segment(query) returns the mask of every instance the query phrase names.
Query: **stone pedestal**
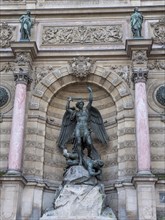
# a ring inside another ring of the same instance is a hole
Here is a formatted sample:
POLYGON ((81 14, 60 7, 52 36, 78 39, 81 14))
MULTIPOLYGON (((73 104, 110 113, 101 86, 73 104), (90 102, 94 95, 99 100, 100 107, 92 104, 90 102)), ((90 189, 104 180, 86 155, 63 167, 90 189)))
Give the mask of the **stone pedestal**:
POLYGON ((103 185, 92 179, 96 177, 91 177, 87 171, 81 166, 72 166, 64 176, 64 180, 62 184, 57 191, 55 195, 54 208, 50 211, 46 212, 40 220, 63 220, 67 219, 74 220, 80 219, 79 220, 117 220, 113 212, 109 207, 105 207, 105 196, 104 189, 103 185))
POLYGON ((137 193, 138 211, 138 219, 141 220, 157 220, 156 215, 156 211, 155 192, 155 183, 157 180, 158 179, 153 176, 147 176, 141 175, 143 176, 137 176, 133 178, 133 184, 135 185, 137 193))
POLYGON ((1 182, 2 180, 1 197, 1 202, 0 200, 1 206, 0 219, 5 220, 16 220, 21 219, 21 214, 22 196, 22 192, 24 187, 26 183, 26 181, 23 177, 19 176, 2 176, 4 177, 0 177, 1 182))

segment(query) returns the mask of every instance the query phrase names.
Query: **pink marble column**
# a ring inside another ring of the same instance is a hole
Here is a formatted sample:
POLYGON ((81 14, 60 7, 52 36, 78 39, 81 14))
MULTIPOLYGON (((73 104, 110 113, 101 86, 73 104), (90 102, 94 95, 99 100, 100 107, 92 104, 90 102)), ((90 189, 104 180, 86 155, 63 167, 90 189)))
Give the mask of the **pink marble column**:
POLYGON ((22 164, 22 156, 24 140, 24 131, 25 117, 26 101, 26 97, 27 85, 29 82, 29 77, 27 73, 23 73, 23 69, 20 69, 20 72, 16 74, 15 75, 16 86, 15 95, 14 105, 13 114, 12 124, 10 142, 9 152, 8 163, 8 173, 19 173, 21 172, 22 164))
POLYGON ((146 88, 146 83, 148 72, 149 71, 140 69, 137 71, 133 71, 134 76, 135 88, 135 107, 136 127, 136 138, 137 148, 137 152, 138 158, 137 156, 138 164, 138 173, 141 174, 151 174, 150 169, 151 162, 150 161, 150 147, 149 134, 148 115, 147 101, 146 88))

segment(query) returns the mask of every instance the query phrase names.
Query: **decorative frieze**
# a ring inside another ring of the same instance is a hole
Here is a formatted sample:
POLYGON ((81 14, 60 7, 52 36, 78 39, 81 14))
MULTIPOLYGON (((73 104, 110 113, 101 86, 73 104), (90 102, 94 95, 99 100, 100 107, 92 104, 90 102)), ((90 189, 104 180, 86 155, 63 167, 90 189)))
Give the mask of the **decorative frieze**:
POLYGON ((164 148, 165 146, 165 142, 159 141, 153 141, 153 140, 149 143, 151 143, 151 147, 155 147, 158 148, 159 147, 164 148))
POLYGON ((119 149, 129 148, 133 148, 137 145, 136 144, 134 140, 127 140, 129 141, 120 142, 119 145, 119 149))
POLYGON ((4 21, 0 27, 0 47, 5 48, 10 47, 10 43, 13 37, 13 31, 17 28, 13 26, 10 26, 5 22, 4 21))
POLYGON ((119 170, 118 172, 120 176, 134 176, 136 173, 136 168, 126 168, 128 169, 119 170))
POLYGON ((60 174, 58 175, 53 172, 44 172, 44 179, 53 180, 57 181, 61 181, 62 179, 60 178, 62 178, 60 174))
POLYGON ((33 161, 42 162, 42 157, 37 155, 27 154, 25 154, 24 160, 26 161, 30 161, 33 162, 31 161, 35 162, 33 161))
POLYGON ((154 43, 157 44, 164 46, 165 46, 165 17, 162 18, 157 22, 153 24, 151 24, 151 26, 153 29, 153 33, 154 37, 153 40, 154 38, 154 43))
POLYGON ((165 161, 165 156, 163 155, 158 155, 152 154, 151 156, 151 160, 154 161, 165 161))
POLYGON ((148 63, 148 69, 151 70, 165 70, 165 64, 164 60, 150 60, 148 63))
POLYGON ((80 78, 84 78, 91 73, 91 70, 93 66, 94 61, 93 61, 88 57, 86 57, 86 58, 82 56, 83 57, 77 57, 79 58, 74 57, 71 61, 69 61, 70 66, 70 70, 73 75, 80 78))
POLYGON ((39 143, 35 141, 29 141, 31 140, 25 142, 27 143, 25 144, 26 148, 30 147, 35 148, 43 149, 43 143, 39 143))
POLYGON ((30 175, 41 176, 42 174, 42 170, 39 170, 35 168, 24 168, 23 173, 25 175, 30 175))
POLYGON ((131 155, 127 154, 129 155, 124 155, 119 157, 119 163, 125 162, 128 161, 135 161, 136 159, 135 155, 133 155, 129 154, 131 155))
POLYGON ((165 128, 163 127, 151 127, 149 130, 150 134, 164 134, 165 130, 165 128))
POLYGON ((93 44, 102 44, 121 43, 122 41, 122 25, 114 25, 100 26, 96 25, 98 26, 70 26, 64 27, 44 26, 43 29, 42 45, 58 45, 83 44, 88 44, 86 45, 93 44))
POLYGON ((131 128, 130 126, 130 128, 128 127, 126 128, 120 129, 119 132, 119 136, 127 134, 135 134, 135 128, 131 128))
POLYGON ((148 70, 147 69, 137 68, 133 68, 132 79, 132 80, 134 83, 138 83, 141 82, 146 83, 146 82, 148 78, 148 70))
POLYGON ((7 73, 9 73, 7 72, 12 71, 13 73, 14 69, 14 63, 8 62, 6 63, 4 63, 0 65, 0 72, 4 73, 2 72, 7 73))

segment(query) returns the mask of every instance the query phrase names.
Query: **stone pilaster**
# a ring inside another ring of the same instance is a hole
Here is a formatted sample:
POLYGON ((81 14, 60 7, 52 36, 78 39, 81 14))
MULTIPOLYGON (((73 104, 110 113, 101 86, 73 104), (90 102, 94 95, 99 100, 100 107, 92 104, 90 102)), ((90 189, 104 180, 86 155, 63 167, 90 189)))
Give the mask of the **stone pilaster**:
POLYGON ((27 89, 30 85, 32 80, 31 76, 30 76, 32 68, 32 61, 34 58, 36 54, 35 55, 36 48, 36 44, 32 43, 22 43, 18 42, 20 43, 15 43, 11 44, 11 47, 15 56, 15 60, 16 66, 15 64, 14 78, 16 85, 14 104, 13 115, 11 132, 10 141, 9 153, 8 162, 8 174, 16 174, 21 173, 22 165, 22 156, 24 140, 24 133, 25 119, 26 103, 27 89))

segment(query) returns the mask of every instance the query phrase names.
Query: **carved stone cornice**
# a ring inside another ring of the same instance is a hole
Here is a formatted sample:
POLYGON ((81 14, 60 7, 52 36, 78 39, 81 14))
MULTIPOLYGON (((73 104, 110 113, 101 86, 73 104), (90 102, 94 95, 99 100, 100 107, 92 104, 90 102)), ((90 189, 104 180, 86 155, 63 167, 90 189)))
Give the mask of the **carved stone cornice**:
POLYGON ((141 82, 146 83, 146 82, 148 78, 148 70, 146 69, 138 68, 134 68, 132 74, 132 80, 134 83, 138 83, 141 82))
POLYGON ((14 72, 14 80, 16 83, 17 84, 24 84, 28 86, 31 84, 32 80, 32 78, 30 76, 28 71, 25 71, 21 68, 19 68, 19 71, 14 72))

